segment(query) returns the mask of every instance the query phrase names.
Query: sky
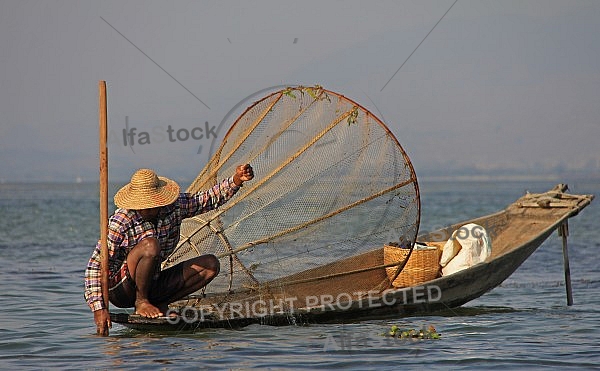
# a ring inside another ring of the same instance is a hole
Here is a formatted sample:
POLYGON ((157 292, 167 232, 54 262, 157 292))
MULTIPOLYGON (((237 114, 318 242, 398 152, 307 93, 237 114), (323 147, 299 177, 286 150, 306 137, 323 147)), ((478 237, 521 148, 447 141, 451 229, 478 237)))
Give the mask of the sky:
POLYGON ((231 124, 244 108, 278 86, 317 84, 351 98, 372 111, 386 123, 407 152, 419 176, 470 175, 600 174, 600 153, 597 142, 600 137, 600 1, 469 1, 465 0, 405 1, 126 1, 0 1, 0 182, 98 181, 98 81, 108 82, 109 174, 111 181, 126 181, 136 168, 147 167, 181 182, 189 182, 201 171, 231 124), (124 141, 123 129, 137 132, 133 146, 124 141), (147 132, 150 143, 140 142, 140 132, 147 132))

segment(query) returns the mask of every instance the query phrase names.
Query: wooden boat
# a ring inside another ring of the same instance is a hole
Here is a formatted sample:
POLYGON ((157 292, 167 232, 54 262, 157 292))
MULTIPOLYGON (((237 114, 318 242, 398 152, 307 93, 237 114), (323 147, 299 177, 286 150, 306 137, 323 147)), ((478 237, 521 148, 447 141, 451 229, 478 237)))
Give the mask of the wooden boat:
MULTIPOLYGON (((384 252, 382 247, 352 258, 342 260, 303 272, 296 281, 293 277, 286 277, 284 290, 298 299, 285 306, 273 300, 269 303, 252 291, 226 294, 227 298, 194 296, 171 305, 179 310, 178 317, 150 319, 125 313, 111 313, 112 321, 129 327, 144 330, 191 330, 210 327, 241 327, 251 324, 284 325, 398 317, 434 312, 457 307, 479 297, 501 284, 557 229, 563 237, 563 248, 566 253, 567 220, 575 216, 593 200, 594 195, 574 195, 566 193, 567 185, 558 184, 554 189, 542 194, 526 194, 504 209, 493 214, 455 224, 450 227, 419 236, 417 241, 446 241, 453 231, 468 223, 475 223, 484 227, 489 232, 492 242, 492 253, 486 261, 450 275, 440 277, 405 288, 394 288, 387 277, 385 268, 361 270, 361 265, 356 266, 357 261, 365 266, 383 265, 384 252), (343 283, 344 278, 334 272, 347 270, 348 264, 354 264, 353 283, 372 283, 371 288, 380 282, 388 282, 388 286, 357 295, 345 295, 343 301, 330 292, 329 288, 343 283), (306 278, 311 276, 322 277, 325 272, 331 277, 327 285, 306 278), (226 310, 217 303, 236 303, 236 307, 226 310), (262 305, 256 306, 257 299, 262 305)), ((565 272, 568 273, 568 255, 565 256, 565 272)), ((272 286, 277 286, 279 282, 271 282, 272 286)))

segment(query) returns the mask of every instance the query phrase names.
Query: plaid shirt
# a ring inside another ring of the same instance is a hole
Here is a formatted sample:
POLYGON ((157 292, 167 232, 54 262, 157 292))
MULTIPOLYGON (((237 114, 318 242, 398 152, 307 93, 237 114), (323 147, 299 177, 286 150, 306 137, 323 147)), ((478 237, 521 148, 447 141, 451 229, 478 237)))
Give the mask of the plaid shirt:
MULTIPOLYGON (((109 268, 109 278, 117 274, 131 249, 144 239, 150 237, 157 238, 161 247, 161 261, 167 258, 173 251, 179 241, 182 220, 217 208, 231 198, 240 189, 233 182, 233 178, 229 177, 209 190, 192 195, 188 193, 181 193, 176 201, 172 204, 161 208, 155 224, 148 221, 144 221, 139 213, 135 210, 117 209, 109 219, 108 234, 109 268)), ((84 296, 92 311, 105 308, 102 296, 100 266, 100 241, 98 241, 85 271, 85 287, 84 296)))

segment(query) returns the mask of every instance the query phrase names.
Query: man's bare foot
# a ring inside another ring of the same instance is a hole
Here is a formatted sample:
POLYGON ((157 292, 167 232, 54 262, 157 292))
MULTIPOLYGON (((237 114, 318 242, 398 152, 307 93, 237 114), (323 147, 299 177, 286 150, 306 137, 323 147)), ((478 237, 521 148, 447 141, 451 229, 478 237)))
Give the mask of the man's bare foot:
POLYGON ((150 318, 156 318, 161 316, 164 314, 160 309, 153 305, 148 301, 136 301, 135 306, 135 314, 150 318))

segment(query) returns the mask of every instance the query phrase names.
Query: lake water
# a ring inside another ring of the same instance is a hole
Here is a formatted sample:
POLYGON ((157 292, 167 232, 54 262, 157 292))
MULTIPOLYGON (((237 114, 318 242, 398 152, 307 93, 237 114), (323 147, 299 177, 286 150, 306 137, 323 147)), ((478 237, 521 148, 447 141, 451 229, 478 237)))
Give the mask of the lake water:
MULTIPOLYGON (((561 240, 555 233, 502 285, 459 309, 430 316, 376 320, 339 324, 275 327, 254 325, 236 330, 210 329, 186 334, 137 332, 115 324, 108 338, 96 337, 92 314, 82 299, 83 271, 98 236, 98 193, 96 184, 0 184, 0 369, 85 369, 214 368, 223 369, 272 368, 285 369, 302 368, 399 369, 403 368, 496 369, 593 369, 600 364, 600 278, 598 273, 600 242, 600 207, 598 199, 570 222, 569 252, 575 305, 566 306, 561 240), (433 324, 442 335, 441 340, 420 340, 392 339, 380 336, 393 325, 416 329, 433 324)), ((501 209, 527 191, 540 192, 553 188, 556 182, 494 182, 422 181, 422 232, 501 209)), ((600 194, 600 184, 576 180, 569 186, 573 193, 600 194)))

